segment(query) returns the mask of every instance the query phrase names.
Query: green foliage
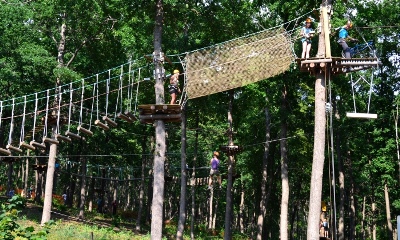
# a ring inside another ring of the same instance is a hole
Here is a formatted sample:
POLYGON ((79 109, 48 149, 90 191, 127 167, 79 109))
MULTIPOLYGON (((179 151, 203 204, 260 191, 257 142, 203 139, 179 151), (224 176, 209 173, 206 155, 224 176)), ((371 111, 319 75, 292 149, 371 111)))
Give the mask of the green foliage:
POLYGON ((39 240, 43 240, 47 239, 47 235, 51 226, 52 222, 48 223, 38 231, 35 232, 35 229, 32 227, 28 227, 24 228, 19 225, 16 222, 18 218, 19 209, 25 206, 25 200, 17 195, 7 201, 7 203, 1 203, 0 226, 0 239, 10 240, 15 239, 39 240))

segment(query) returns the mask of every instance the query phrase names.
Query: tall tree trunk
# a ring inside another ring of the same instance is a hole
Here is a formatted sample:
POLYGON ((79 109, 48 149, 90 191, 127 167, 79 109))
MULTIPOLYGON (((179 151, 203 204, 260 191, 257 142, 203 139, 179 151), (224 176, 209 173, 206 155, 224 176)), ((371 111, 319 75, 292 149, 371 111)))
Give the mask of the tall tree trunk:
POLYGON ((186 193, 187 179, 186 158, 186 104, 182 111, 181 135, 181 189, 180 200, 179 219, 178 224, 177 239, 183 239, 183 235, 186 218, 186 193))
MULTIPOLYGON (((50 146, 49 158, 48 162, 46 178, 45 191, 45 195, 43 207, 43 211, 42 215, 41 224, 42 226, 47 222, 50 220, 51 216, 52 200, 53 186, 54 180, 55 164, 57 152, 57 149, 58 145, 54 143, 51 143, 50 146)), ((52 125, 52 139, 55 139, 56 128, 55 124, 53 127, 52 125)))
POLYGON ((339 179, 338 177, 339 185, 339 213, 338 234, 338 239, 340 240, 344 240, 345 238, 345 226, 344 222, 345 212, 345 178, 343 166, 343 162, 341 157, 340 146, 340 132, 337 132, 336 137, 337 135, 337 153, 338 163, 339 179))
POLYGON ((214 195, 214 189, 213 187, 210 191, 209 204, 209 214, 208 229, 213 229, 213 223, 212 225, 213 215, 213 211, 214 195))
POLYGON ((82 170, 81 177, 81 184, 80 195, 79 218, 82 219, 84 218, 84 213, 86 197, 86 180, 87 168, 86 159, 87 158, 83 157, 81 159, 81 166, 82 170))
POLYGON ((376 219, 375 221, 376 207, 375 199, 376 198, 372 197, 372 224, 371 222, 372 228, 372 240, 376 240, 377 239, 376 230, 376 219))
POLYGON ((244 217, 245 201, 245 191, 242 183, 242 188, 241 193, 239 211, 239 226, 240 232, 244 234, 244 217))
POLYGON ((195 240, 194 231, 194 226, 196 211, 196 200, 195 192, 196 180, 196 165, 197 161, 198 141, 199 119, 199 115, 197 112, 196 117, 196 127, 195 138, 194 153, 192 170, 191 183, 192 207, 191 205, 191 229, 190 227, 191 233, 190 231, 191 240, 195 240))
POLYGON ((366 239, 365 228, 364 223, 365 225, 365 219, 366 203, 366 196, 364 196, 363 199, 362 217, 361 228, 362 234, 362 238, 363 240, 366 239))
MULTIPOLYGON (((286 117, 283 116, 281 126, 281 138, 280 142, 281 158, 281 169, 282 191, 281 203, 280 224, 280 240, 288 240, 288 217, 289 189, 288 170, 287 147, 287 126, 286 117)), ((287 91, 285 85, 282 94, 282 106, 281 104, 282 111, 282 115, 286 116, 287 110, 287 91)))
POLYGON ((266 202, 267 192, 266 188, 267 180, 267 173, 269 148, 270 142, 269 143, 270 137, 270 117, 269 113, 268 108, 265 108, 265 113, 266 117, 265 121, 266 127, 266 137, 265 135, 266 140, 264 146, 264 153, 262 167, 261 191, 261 198, 259 206, 260 210, 260 212, 257 219, 257 240, 261 240, 262 238, 262 234, 264 222, 264 218, 266 214, 266 202))
POLYGON ((142 141, 142 159, 141 174, 141 178, 139 194, 139 202, 138 213, 136 221, 136 231, 140 231, 141 229, 141 224, 142 212, 144 201, 144 192, 145 180, 146 160, 145 154, 146 148, 146 136, 143 136, 142 141))
POLYGON ((352 159, 350 158, 351 156, 349 158, 349 165, 348 170, 349 168, 350 186, 350 194, 349 192, 350 204, 349 202, 350 207, 349 218, 350 218, 349 225, 349 230, 348 239, 350 240, 354 240, 355 238, 355 219, 356 215, 355 202, 355 188, 352 167, 352 159))
POLYGON ((389 194, 387 184, 386 182, 384 185, 385 207, 386 205, 386 215, 388 231, 389 234, 387 239, 393 238, 393 229, 391 221, 391 214, 390 205, 389 194))
MULTIPOLYGON (((158 240, 162 238, 163 214, 164 188, 164 167, 166 146, 165 145, 165 124, 163 120, 155 120, 156 142, 156 147, 154 157, 154 167, 153 165, 154 173, 152 209, 151 234, 151 239, 158 240)), ((156 9, 154 35, 154 52, 155 76, 155 86, 156 104, 164 104, 164 91, 163 72, 164 72, 162 60, 162 51, 161 47, 162 41, 163 15, 163 0, 156 0, 156 9)))
MULTIPOLYGON (((232 208, 233 204, 232 195, 233 182, 234 162, 234 156, 229 150, 228 153, 228 178, 227 182, 226 201, 225 224, 224 240, 228 240, 232 239, 232 208)), ((233 122, 232 115, 234 95, 234 90, 229 90, 229 105, 228 110, 229 138, 229 146, 233 146, 233 122)))
MULTIPOLYGON (((25 196, 28 196, 29 179, 29 158, 30 157, 26 158, 25 171, 24 188, 25 196)), ((31 155, 30 154, 30 150, 28 148, 27 152, 27 156, 31 155)))
POLYGON ((13 163, 10 161, 8 164, 7 179, 8 177, 7 186, 7 187, 6 193, 7 197, 10 191, 13 187, 13 177, 12 179, 13 173, 13 163))

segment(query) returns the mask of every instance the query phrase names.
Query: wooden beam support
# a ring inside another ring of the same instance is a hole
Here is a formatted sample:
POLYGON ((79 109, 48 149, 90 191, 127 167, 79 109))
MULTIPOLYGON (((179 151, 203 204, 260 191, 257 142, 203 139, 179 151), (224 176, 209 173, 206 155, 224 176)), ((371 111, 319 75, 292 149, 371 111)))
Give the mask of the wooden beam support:
POLYGON ((352 113, 348 112, 347 114, 346 112, 346 116, 350 118, 356 118, 373 119, 377 119, 377 114, 363 113, 352 113))
POLYGON ((105 121, 113 127, 116 127, 117 125, 117 123, 106 116, 103 116, 103 120, 105 121))
POLYGON ((57 144, 58 146, 59 142, 59 141, 55 139, 51 138, 48 138, 46 137, 42 140, 45 142, 53 144, 57 144))
POLYGON ((63 136, 59 134, 56 134, 55 137, 58 141, 59 140, 66 142, 71 142, 71 138, 63 136))
POLYGON ((109 130, 109 126, 108 126, 100 121, 101 120, 95 120, 95 125, 103 129, 104 130, 108 131, 109 130))
POLYGON ((137 119, 137 117, 132 113, 133 112, 125 111, 125 115, 129 117, 132 121, 136 121, 137 119))
POLYGON ((31 141, 30 144, 31 145, 35 147, 36 148, 46 149, 46 145, 42 143, 34 142, 36 141, 31 141))
POLYGON ((20 142, 20 147, 22 147, 33 151, 34 149, 35 151, 35 147, 24 142, 20 142))
POLYGON ((90 136, 93 136, 93 132, 87 129, 82 127, 83 126, 78 126, 77 129, 79 132, 84 132, 82 133, 86 134, 90 136))
POLYGON ((181 114, 154 114, 152 115, 139 115, 139 119, 142 120, 162 120, 175 119, 179 119, 181 118, 181 114))
POLYGON ((66 130, 65 135, 69 136, 69 137, 77 140, 81 140, 85 141, 85 138, 77 134, 67 131, 66 130))
POLYGON ((15 147, 10 144, 9 144, 5 147, 8 149, 12 151, 19 152, 17 153, 22 153, 22 149, 15 147))
POLYGON ((129 116, 122 114, 124 113, 118 113, 117 116, 118 117, 128 122, 128 123, 132 123, 134 121, 128 117, 129 116))
POLYGON ((4 155, 10 156, 11 155, 11 151, 7 150, 9 149, 0 148, 0 153, 2 153, 4 155))

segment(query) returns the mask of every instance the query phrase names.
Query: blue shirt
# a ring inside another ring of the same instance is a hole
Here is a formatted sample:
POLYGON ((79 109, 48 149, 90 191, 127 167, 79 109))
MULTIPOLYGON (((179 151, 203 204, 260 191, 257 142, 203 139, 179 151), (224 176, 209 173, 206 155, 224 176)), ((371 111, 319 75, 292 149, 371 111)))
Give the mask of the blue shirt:
POLYGON ((341 28, 339 32, 339 38, 341 38, 346 39, 349 35, 347 29, 343 28, 341 28))

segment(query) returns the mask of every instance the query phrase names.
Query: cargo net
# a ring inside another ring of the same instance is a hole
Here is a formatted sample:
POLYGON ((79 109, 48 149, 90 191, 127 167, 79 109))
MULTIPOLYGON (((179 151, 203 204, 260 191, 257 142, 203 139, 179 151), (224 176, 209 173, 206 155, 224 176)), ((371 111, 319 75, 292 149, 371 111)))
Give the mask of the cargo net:
POLYGON ((188 98, 191 99, 241 87, 279 74, 287 70, 294 58, 289 34, 283 28, 275 29, 277 28, 240 38, 204 49, 189 53, 186 57, 186 90, 188 98))

